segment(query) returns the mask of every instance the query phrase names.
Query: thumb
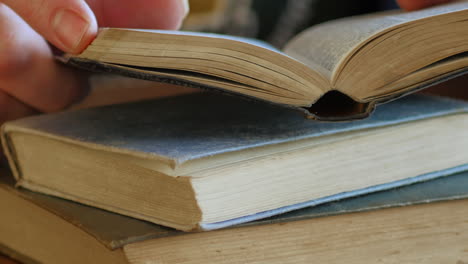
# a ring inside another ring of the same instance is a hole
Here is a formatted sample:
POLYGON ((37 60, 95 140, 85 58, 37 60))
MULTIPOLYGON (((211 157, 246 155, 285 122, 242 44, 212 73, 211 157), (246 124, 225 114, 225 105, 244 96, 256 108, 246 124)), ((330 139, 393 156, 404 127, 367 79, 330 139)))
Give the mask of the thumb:
POLYGON ((87 4, 84 0, 44 0, 40 1, 22 0, 1 0, 12 9, 28 23, 34 29, 51 43, 65 52, 78 53, 82 51, 94 38, 97 32, 97 23, 93 13, 87 4))

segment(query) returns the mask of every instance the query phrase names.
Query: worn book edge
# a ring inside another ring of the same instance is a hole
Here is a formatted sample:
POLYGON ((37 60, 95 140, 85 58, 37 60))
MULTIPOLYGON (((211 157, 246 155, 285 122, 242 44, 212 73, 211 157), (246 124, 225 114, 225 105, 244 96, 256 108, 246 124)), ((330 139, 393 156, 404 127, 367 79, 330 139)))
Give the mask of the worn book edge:
MULTIPOLYGON (((128 217, 58 198, 25 190, 15 189, 5 176, 3 172, 0 176, 0 188, 4 189, 16 196, 28 201, 74 225, 96 239, 110 250, 116 250, 130 244, 143 241, 185 234, 186 233, 128 217), (115 233, 111 231, 120 225, 122 232, 115 233), (109 221, 118 225, 108 226, 109 221)), ((468 171, 450 174, 443 177, 415 183, 401 187, 341 200, 307 208, 269 218, 236 226, 235 228, 250 226, 280 223, 322 217, 396 207, 450 200, 463 199, 468 198, 468 190, 466 186, 468 182, 468 171)), ((12 250, 0 245, 0 251, 17 258, 12 250)))
POLYGON ((445 170, 429 173, 406 179, 383 184, 348 192, 340 193, 333 195, 309 201, 288 206, 243 217, 221 222, 213 223, 201 223, 200 226, 201 230, 206 231, 219 229, 250 222, 290 212, 301 209, 329 203, 360 196, 380 192, 384 192, 388 190, 420 183, 433 180, 444 177, 463 172, 468 171, 468 163, 463 165, 445 170))

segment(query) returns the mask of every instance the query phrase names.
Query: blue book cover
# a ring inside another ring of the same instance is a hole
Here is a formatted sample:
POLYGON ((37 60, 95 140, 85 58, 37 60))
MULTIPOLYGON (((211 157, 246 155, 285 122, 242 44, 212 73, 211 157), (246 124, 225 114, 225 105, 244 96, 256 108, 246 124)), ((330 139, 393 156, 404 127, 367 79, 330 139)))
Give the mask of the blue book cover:
POLYGON ((18 186, 65 198, 126 215, 187 231, 195 229, 208 230, 217 229, 265 218, 303 208, 434 179, 464 171, 468 168, 468 144, 466 136, 468 105, 462 101, 418 95, 411 96, 383 105, 370 118, 358 121, 333 123, 312 121, 298 115, 296 111, 258 102, 252 102, 234 97, 211 94, 194 94, 178 97, 37 116, 8 123, 3 128, 3 144, 18 186), (392 131, 402 139, 367 146, 367 142, 377 135, 381 138, 392 131), (304 151, 320 151, 312 155, 299 155, 304 151), (69 168, 81 167, 82 171, 72 173, 69 168), (405 149, 415 142, 420 142, 418 147, 405 149), (326 155, 319 162, 315 161, 319 155, 326 155), (345 148, 350 149, 345 156, 342 152, 345 148), (369 148, 376 148, 366 155, 369 148), (373 158, 382 155, 387 158, 373 158), (32 148, 36 144, 43 147, 32 148))

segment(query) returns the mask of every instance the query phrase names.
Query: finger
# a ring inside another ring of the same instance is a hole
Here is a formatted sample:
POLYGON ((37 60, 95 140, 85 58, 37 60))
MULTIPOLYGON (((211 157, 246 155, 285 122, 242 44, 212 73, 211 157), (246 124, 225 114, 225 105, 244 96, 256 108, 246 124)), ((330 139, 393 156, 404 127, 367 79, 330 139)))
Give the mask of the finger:
POLYGON ((0 92, 0 125, 7 121, 13 120, 38 113, 38 111, 30 107, 1 91, 0 92))
POLYGON ((410 11, 416 10, 435 5, 451 2, 453 2, 453 0, 397 0, 397 1, 401 8, 410 11))
POLYGON ((40 34, 57 47, 66 52, 75 53, 81 52, 93 39, 97 32, 97 24, 94 16, 91 10, 84 0, 1 0, 9 6, 18 14, 33 28, 40 34))
POLYGON ((94 12, 101 27, 114 27, 137 28, 166 29, 178 29, 189 10, 188 0, 135 0, 131 1, 125 0, 86 0, 94 12))
POLYGON ((17 15, 7 6, 0 4, 0 89, 11 96, 28 105, 43 112, 48 112, 60 110, 71 104, 81 97, 84 91, 83 90, 85 80, 76 75, 72 70, 56 63, 52 56, 52 52, 44 39, 32 29, 17 15))

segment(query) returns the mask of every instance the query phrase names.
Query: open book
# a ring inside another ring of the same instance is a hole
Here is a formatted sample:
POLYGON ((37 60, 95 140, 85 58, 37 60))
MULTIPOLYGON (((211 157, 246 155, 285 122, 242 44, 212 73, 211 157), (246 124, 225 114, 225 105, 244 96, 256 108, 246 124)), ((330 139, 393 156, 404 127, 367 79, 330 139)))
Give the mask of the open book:
POLYGON ((366 117, 377 104, 388 101, 466 72, 468 68, 468 2, 463 1, 409 13, 395 11, 347 18, 329 22, 308 29, 289 42, 282 52, 262 42, 220 35, 183 32, 153 31, 103 28, 94 42, 80 56, 66 55, 63 59, 72 65, 96 71, 113 72, 144 79, 182 84, 190 86, 218 89, 280 104, 300 108, 313 118, 325 120, 336 120, 366 117))

